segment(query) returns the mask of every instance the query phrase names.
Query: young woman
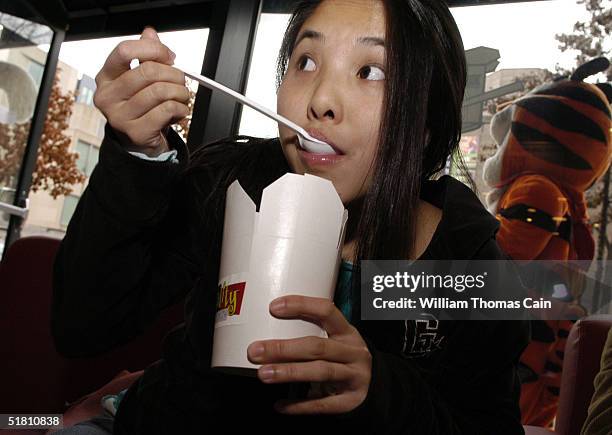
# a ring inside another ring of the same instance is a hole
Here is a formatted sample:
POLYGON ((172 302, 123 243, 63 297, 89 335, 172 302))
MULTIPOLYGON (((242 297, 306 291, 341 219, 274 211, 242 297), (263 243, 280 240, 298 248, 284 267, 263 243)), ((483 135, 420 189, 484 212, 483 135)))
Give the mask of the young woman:
POLYGON ((204 146, 189 157, 185 144, 167 126, 187 115, 185 76, 172 66, 174 56, 151 29, 145 29, 140 40, 123 42, 112 52, 97 77, 95 103, 108 119, 100 160, 79 203, 56 260, 52 328, 58 351, 68 356, 95 355, 127 342, 153 322, 161 309, 185 298, 185 325, 166 336, 163 359, 149 367, 123 398, 114 421, 114 434, 196 434, 218 426, 226 431, 256 430, 268 433, 312 433, 509 434, 522 433, 518 405, 517 359, 528 340, 523 322, 440 322, 432 317, 417 321, 362 321, 359 317, 359 261, 365 259, 505 259, 494 240, 498 224, 466 186, 448 176, 432 180, 458 146, 466 72, 465 57, 458 30, 444 2, 424 0, 309 0, 298 4, 284 37, 278 64, 278 111, 336 148, 336 156, 312 155, 299 147, 295 133, 281 126, 278 139, 235 138, 204 146), (261 365, 256 379, 220 374, 210 369, 225 192, 236 178, 257 203, 265 187, 287 172, 314 174, 331 180, 349 212, 348 230, 341 257, 345 259, 334 302, 291 295, 271 302, 270 313, 278 318, 306 318, 321 325, 330 337, 259 341, 249 345, 248 358, 261 365), (291 386, 310 386, 306 394, 287 400, 291 386), (133 58, 141 59, 137 69, 128 67, 133 58))

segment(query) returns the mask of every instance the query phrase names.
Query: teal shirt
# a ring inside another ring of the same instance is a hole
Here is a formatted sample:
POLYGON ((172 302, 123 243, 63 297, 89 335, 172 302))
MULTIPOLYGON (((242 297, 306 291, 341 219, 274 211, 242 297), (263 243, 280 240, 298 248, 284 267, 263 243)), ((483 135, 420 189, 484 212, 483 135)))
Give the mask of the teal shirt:
POLYGON ((353 264, 343 260, 339 269, 336 288, 334 298, 334 303, 340 310, 348 321, 352 323, 352 311, 354 303, 351 291, 353 264))

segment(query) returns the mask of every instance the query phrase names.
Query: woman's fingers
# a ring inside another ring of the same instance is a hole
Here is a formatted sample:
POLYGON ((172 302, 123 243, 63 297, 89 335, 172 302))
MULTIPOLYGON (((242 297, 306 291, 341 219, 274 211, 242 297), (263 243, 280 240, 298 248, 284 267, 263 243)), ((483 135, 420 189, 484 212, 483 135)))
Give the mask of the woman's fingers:
POLYGON ((97 88, 94 97, 94 104, 104 115, 112 127, 130 140, 125 146, 138 149, 150 155, 156 155, 168 149, 168 143, 163 133, 169 125, 182 119, 189 114, 188 104, 190 95, 185 83, 185 74, 172 66, 175 56, 160 40, 154 29, 147 28, 142 32, 140 40, 122 41, 109 55, 102 69, 96 77, 97 88), (130 70, 130 62, 137 58, 140 62, 136 68, 130 70))
POLYGON ((126 72, 120 77, 108 86, 108 92, 115 92, 119 91, 123 99, 128 99, 140 91, 153 83, 162 82, 170 83, 185 86, 185 74, 178 69, 170 66, 155 62, 144 62, 137 67, 126 72))
POLYGON ((190 98, 189 91, 185 85, 181 85, 164 82, 155 82, 140 91, 130 99, 129 104, 125 104, 122 116, 124 116, 128 119, 136 119, 141 117, 151 110, 163 103, 163 102, 172 100, 187 105, 190 98))
POLYGON ((152 84, 159 82, 171 83, 183 86, 185 86, 185 77, 183 72, 175 68, 154 62, 146 62, 133 69, 125 72, 120 77, 97 88, 96 92, 97 104, 104 106, 112 102, 120 102, 128 100, 139 92, 152 84))
POLYGON ((125 132, 133 143, 139 144, 145 147, 149 146, 154 147, 158 146, 160 131, 168 125, 176 122, 188 116, 189 112, 188 106, 173 100, 164 102, 137 119, 127 122, 127 126, 119 126, 120 130, 125 132))
POLYGON ((142 63, 148 61, 152 61, 171 65, 174 60, 174 55, 170 49, 157 40, 147 38, 145 39, 123 41, 117 45, 108 57, 103 67, 96 77, 96 85, 100 86, 105 83, 113 80, 117 78, 122 74, 130 69, 130 64, 133 59, 138 59, 142 63))
POLYGON ((296 318, 312 322, 317 324, 327 332, 330 337, 334 335, 346 335, 354 333, 354 329, 341 312, 334 304, 331 300, 323 298, 317 298, 298 295, 291 295, 275 299, 270 305, 270 311, 273 316, 280 318, 296 318))
POLYGON ((153 146, 160 143, 160 136, 159 131, 169 124, 159 124, 165 121, 171 123, 178 121, 189 114, 187 107, 189 99, 189 92, 186 86, 184 73, 175 68, 155 62, 144 62, 137 67, 124 73, 118 78, 99 87, 94 96, 94 103, 105 115, 112 126, 123 132, 136 144, 146 146, 153 146))
POLYGON ((351 381, 354 377, 354 371, 348 365, 326 361, 312 361, 307 362, 264 365, 258 369, 258 376, 264 383, 310 382, 345 383, 351 381))
POLYGON ((359 347, 347 344, 339 341, 311 336, 294 339, 274 340, 268 340, 255 342, 250 345, 247 350, 247 355, 250 361, 254 363, 265 364, 277 362, 304 361, 324 360, 342 363, 349 363, 366 357, 367 347, 359 347))
POLYGON ((356 328, 349 323, 335 305, 329 299, 292 295, 278 298, 270 303, 270 313, 278 318, 289 319, 300 319, 316 323, 327 331, 329 338, 309 337, 284 340, 265 340, 252 343, 246 351, 250 362, 263 364, 258 370, 258 377, 265 383, 310 382, 322 384, 323 392, 311 391, 308 399, 304 400, 287 402, 276 409, 280 412, 292 414, 341 413, 354 409, 365 400, 371 379, 372 357, 365 341, 356 328), (327 387, 333 387, 335 391, 330 393, 327 387), (332 396, 318 398, 322 394, 332 396))
POLYGON ((275 299, 270 305, 270 313, 278 318, 289 319, 300 319, 316 323, 327 331, 329 338, 309 337, 284 340, 265 340, 251 343, 246 352, 250 362, 263 364, 258 370, 258 376, 262 382, 271 383, 305 382, 322 383, 323 388, 334 387, 335 392, 323 391, 325 395, 334 394, 328 397, 316 398, 319 394, 313 390, 307 400, 288 402, 278 408, 279 412, 294 414, 309 414, 324 413, 335 414, 349 411, 356 408, 366 398, 371 378, 372 357, 365 341, 356 328, 349 323, 333 303, 329 299, 292 295, 275 299))

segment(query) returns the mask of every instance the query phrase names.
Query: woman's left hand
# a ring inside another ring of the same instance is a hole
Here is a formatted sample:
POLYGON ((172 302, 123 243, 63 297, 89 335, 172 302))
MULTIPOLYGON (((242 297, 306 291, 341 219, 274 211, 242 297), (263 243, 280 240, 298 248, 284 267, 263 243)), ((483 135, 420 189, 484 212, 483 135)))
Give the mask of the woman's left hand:
POLYGON ((338 308, 329 299, 292 295, 276 299, 270 303, 270 313, 278 318, 289 319, 299 319, 316 323, 328 333, 328 339, 311 336, 294 339, 260 341, 251 343, 247 352, 249 360, 255 364, 262 364, 258 371, 258 376, 264 383, 312 382, 308 400, 294 401, 286 400, 275 403, 275 407, 278 412, 289 414, 336 414, 349 412, 357 407, 365 400, 371 379, 372 357, 365 342, 357 329, 348 322, 338 308), (322 392, 316 392, 318 386, 322 392))

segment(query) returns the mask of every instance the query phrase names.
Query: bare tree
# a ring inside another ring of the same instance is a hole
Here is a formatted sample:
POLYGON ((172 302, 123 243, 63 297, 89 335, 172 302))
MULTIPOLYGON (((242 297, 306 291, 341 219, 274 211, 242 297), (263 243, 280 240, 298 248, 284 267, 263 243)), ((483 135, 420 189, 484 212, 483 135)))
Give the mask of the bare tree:
MULTIPOLYGON (((594 58, 602 56, 610 58, 612 50, 610 43, 612 32, 612 1, 608 0, 577 0, 576 4, 583 4, 589 14, 589 19, 586 21, 579 21, 574 24, 573 32, 565 34, 558 34, 554 37, 560 42, 559 49, 562 51, 573 50, 576 54, 575 58, 576 66, 581 65, 594 58)), ((609 68, 606 73, 608 81, 612 81, 612 68, 609 68)), ((565 75, 570 73, 557 65, 557 71, 565 75)))

